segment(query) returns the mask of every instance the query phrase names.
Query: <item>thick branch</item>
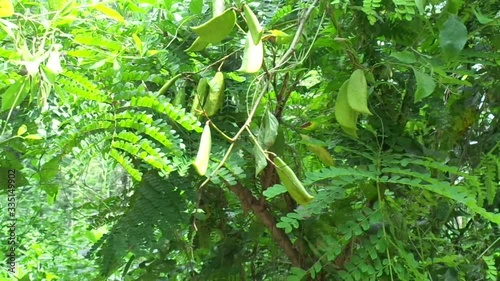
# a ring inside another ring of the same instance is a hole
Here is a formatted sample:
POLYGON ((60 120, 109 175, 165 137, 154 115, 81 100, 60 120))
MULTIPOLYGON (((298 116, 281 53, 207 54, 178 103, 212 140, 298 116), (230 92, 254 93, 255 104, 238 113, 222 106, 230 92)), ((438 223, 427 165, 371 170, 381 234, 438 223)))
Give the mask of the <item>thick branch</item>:
POLYGON ((300 267, 301 264, 299 256, 299 252, 295 248, 289 238, 283 230, 276 227, 276 220, 269 211, 265 207, 260 205, 258 199, 254 197, 250 191, 241 185, 237 184, 238 185, 230 186, 230 190, 235 194, 236 194, 242 203, 245 209, 251 209, 256 216, 257 216, 270 232, 273 238, 284 251, 287 256, 291 262, 293 266, 300 267))

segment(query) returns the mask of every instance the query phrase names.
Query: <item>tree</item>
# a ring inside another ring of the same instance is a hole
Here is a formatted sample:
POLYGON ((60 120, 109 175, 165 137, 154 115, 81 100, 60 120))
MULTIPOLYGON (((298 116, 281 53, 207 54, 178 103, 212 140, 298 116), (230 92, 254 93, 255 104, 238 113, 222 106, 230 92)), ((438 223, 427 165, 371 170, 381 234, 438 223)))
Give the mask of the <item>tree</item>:
POLYGON ((16 215, 21 221, 16 229, 17 277, 29 280, 73 280, 76 274, 84 280, 400 280, 496 280, 499 268, 500 178, 498 72, 498 16, 494 14, 494 1, 345 1, 199 1, 122 1, 108 3, 45 1, 36 3, 4 1, 0 6, 1 73, 0 78, 1 100, 0 169, 3 181, 15 169, 15 192, 7 185, 1 189, 7 199, 16 196, 16 215), (54 252, 63 241, 75 248, 54 252))

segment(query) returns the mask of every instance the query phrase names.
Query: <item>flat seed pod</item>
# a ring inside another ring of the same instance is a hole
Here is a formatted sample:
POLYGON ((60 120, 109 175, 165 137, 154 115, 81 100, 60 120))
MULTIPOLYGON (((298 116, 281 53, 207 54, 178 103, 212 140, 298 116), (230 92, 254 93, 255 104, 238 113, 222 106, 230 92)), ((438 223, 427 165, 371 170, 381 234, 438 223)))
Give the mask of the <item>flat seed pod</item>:
POLYGON ((347 92, 348 102, 351 108, 356 111, 361 113, 365 113, 371 115, 371 113, 367 106, 367 84, 365 76, 363 70, 357 68, 351 75, 347 88, 347 92))
POLYGON ((199 26, 194 27, 190 28, 199 36, 202 41, 214 44, 220 42, 228 36, 232 30, 236 22, 236 14, 233 9, 228 9, 220 15, 211 19, 205 23, 199 26))
POLYGON ((343 126, 341 126, 341 129, 348 135, 354 138, 355 139, 359 138, 358 137, 357 133, 357 129, 354 129, 343 126))
POLYGON ((357 129, 356 126, 358 113, 351 108, 348 102, 347 91, 347 87, 349 80, 344 82, 339 91, 335 105, 335 116, 340 125, 347 128, 351 129, 355 131, 357 129))
POLYGON ((247 4, 243 4, 243 10, 246 22, 247 22, 248 28, 251 34, 254 44, 257 45, 260 41, 263 33, 263 29, 259 22, 259 21, 256 16, 247 4))
POLYGON ((195 169, 199 175, 203 176, 206 174, 208 167, 211 148, 211 134, 209 122, 206 122, 205 126, 202 133, 200 143, 199 149, 196 157, 193 163, 195 169))
POLYGON ((278 156, 274 158, 275 163, 277 172, 281 182, 286 188, 291 197, 299 204, 304 206, 309 204, 314 198, 307 192, 302 184, 290 167, 278 156))
POLYGON ((214 116, 221 107, 224 99, 224 77, 222 72, 217 72, 213 78, 208 82, 209 87, 209 91, 208 98, 205 103, 204 110, 208 116, 214 116))
POLYGON ((259 71, 262 65, 263 59, 263 52, 264 54, 262 40, 259 41, 258 44, 254 44, 251 33, 249 31, 246 36, 244 52, 242 60, 242 65, 237 71, 248 73, 254 73, 259 71))
POLYGON ((206 42, 204 41, 199 37, 195 39, 195 40, 187 50, 186 48, 186 52, 192 52, 201 51, 205 49, 209 44, 209 42, 206 42))
POLYGON ((205 100, 209 92, 208 78, 201 78, 199 81, 193 101, 191 109, 191 113, 197 115, 201 112, 202 105, 205 104, 205 100))

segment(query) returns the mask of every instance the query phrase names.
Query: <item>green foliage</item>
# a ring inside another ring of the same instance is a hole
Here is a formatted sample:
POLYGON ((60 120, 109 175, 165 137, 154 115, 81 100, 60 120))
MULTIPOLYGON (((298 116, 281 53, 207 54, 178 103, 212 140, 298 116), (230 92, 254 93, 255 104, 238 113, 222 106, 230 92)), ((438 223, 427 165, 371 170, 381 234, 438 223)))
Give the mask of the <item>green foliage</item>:
MULTIPOLYGON (((246 1, 264 30, 261 38, 265 63, 253 74, 236 73, 242 58, 253 63, 261 59, 244 53, 243 41, 254 26, 247 25, 241 3, 224 2, 230 19, 214 26, 222 30, 203 29, 203 23, 213 24, 213 5, 206 1, 167 1, 152 3, 127 1, 93 4, 80 1, 66 3, 17 1, 14 14, 0 19, 0 194, 9 194, 4 182, 9 170, 16 169, 19 253, 17 278, 21 280, 74 280, 76 273, 81 280, 496 280, 499 276, 500 196, 499 118, 498 25, 494 1, 413 1, 409 0, 313 1, 306 3, 298 1, 246 1), (216 113, 192 115, 197 84, 218 74, 225 77, 224 101, 216 113), (276 174, 275 156, 282 158, 314 198, 308 206, 297 206, 276 174), (212 130, 212 146, 207 174, 200 178, 191 166, 200 142, 201 125, 208 120, 212 130), (358 112, 346 127, 337 102, 339 98, 358 112), (318 145, 332 158, 325 164, 307 146, 318 145), (198 37, 211 42, 193 52, 184 52, 198 37)), ((2 239, 0 258, 3 268, 7 245, 2 239)), ((9 217, 1 211, 2 222, 9 217)))

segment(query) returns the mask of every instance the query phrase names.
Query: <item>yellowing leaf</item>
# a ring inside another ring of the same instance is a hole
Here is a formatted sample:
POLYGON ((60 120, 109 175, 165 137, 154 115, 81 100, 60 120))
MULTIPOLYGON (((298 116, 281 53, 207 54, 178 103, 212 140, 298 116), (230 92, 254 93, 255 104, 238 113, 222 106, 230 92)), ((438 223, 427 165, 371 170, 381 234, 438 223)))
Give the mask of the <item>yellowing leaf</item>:
POLYGON ((36 140, 40 140, 43 138, 39 135, 35 134, 29 134, 31 135, 27 135, 27 136, 23 138, 28 139, 36 140))
POLYGON ((309 136, 301 134, 302 139, 306 142, 306 146, 309 151, 315 154, 315 155, 324 165, 328 166, 332 166, 334 165, 334 161, 332 157, 328 151, 323 147, 317 144, 310 143, 311 138, 309 136))
POLYGON ((13 15, 14 13, 14 9, 13 5, 10 0, 0 0, 0 17, 9 17, 13 15))
POLYGON ((293 41, 293 36, 286 33, 280 30, 270 30, 271 36, 276 38, 276 43, 279 44, 284 44, 291 43, 292 39, 293 41))
POLYGON ((232 30, 236 22, 236 13, 231 9, 227 9, 225 12, 218 16, 211 19, 205 23, 199 26, 194 27, 190 28, 200 37, 202 41, 214 44, 218 43, 228 36, 232 30))
POLYGON ((248 28, 251 34, 253 41, 254 44, 258 44, 261 39, 263 31, 263 29, 259 22, 259 21, 256 16, 247 4, 244 4, 243 7, 244 14, 246 22, 247 22, 248 28))
POLYGON ((17 136, 20 136, 27 132, 27 126, 23 124, 24 125, 20 126, 17 132, 17 136))
POLYGON ((244 54, 242 60, 242 65, 237 71, 249 73, 254 73, 259 71, 262 65, 263 59, 263 52, 264 54, 262 40, 259 41, 258 44, 254 44, 252 37, 250 32, 248 32, 246 37, 245 42, 244 54))
POLYGON ((341 87, 338 94, 335 105, 335 116, 340 125, 353 130, 356 131, 356 125, 357 121, 358 113, 352 109, 348 102, 347 91, 349 80, 346 80, 341 87))
POLYGON ((206 122, 205 126, 202 133, 200 143, 199 149, 196 157, 193 163, 193 167, 194 166, 199 175, 203 176, 206 174, 208 167, 211 148, 211 134, 209 122, 206 122))
POLYGON ((363 70, 357 69, 352 73, 348 83, 347 90, 348 103, 352 109, 356 111, 361 113, 365 113, 371 115, 371 113, 368 109, 367 104, 367 84, 365 76, 363 70))
POLYGON ((99 11, 108 17, 122 23, 125 23, 125 19, 119 13, 113 9, 103 4, 97 4, 93 6, 93 8, 99 11))
POLYGON ((134 33, 133 35, 132 33, 132 38, 139 53, 141 56, 143 53, 143 48, 141 39, 134 33))

